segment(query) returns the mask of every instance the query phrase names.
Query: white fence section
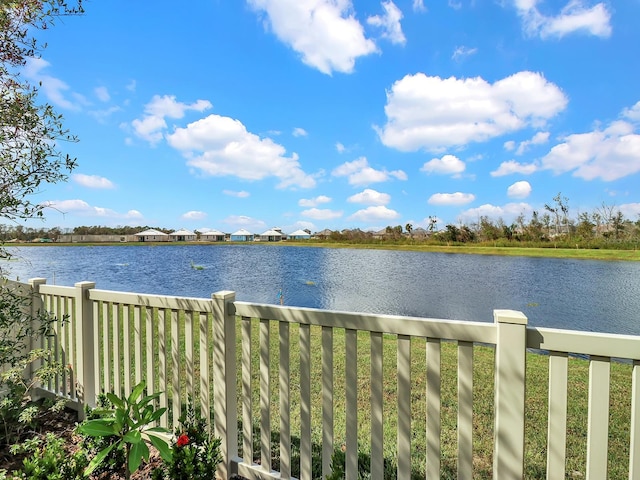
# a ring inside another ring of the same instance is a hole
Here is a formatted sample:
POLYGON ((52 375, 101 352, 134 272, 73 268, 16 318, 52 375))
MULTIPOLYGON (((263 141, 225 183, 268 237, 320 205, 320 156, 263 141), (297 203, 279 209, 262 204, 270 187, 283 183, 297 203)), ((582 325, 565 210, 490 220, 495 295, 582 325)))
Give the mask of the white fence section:
POLYGON ((303 480, 329 475, 333 451, 343 443, 346 479, 357 479, 361 416, 370 420, 369 446, 371 479, 385 479, 385 459, 389 450, 384 431, 390 407, 397 415, 394 451, 398 479, 410 479, 412 474, 413 399, 412 345, 422 341, 425 365, 426 431, 425 473, 427 478, 441 477, 442 442, 441 353, 445 341, 457 345, 457 477, 465 480, 473 477, 474 446, 473 405, 474 352, 479 345, 495 347, 493 451, 493 479, 523 479, 525 465, 526 349, 546 351, 549 363, 548 390, 547 479, 564 479, 566 475, 568 367, 570 355, 585 355, 589 361, 588 424, 586 479, 607 479, 608 459, 610 365, 613 358, 631 361, 631 379, 629 454, 629 479, 640 480, 640 337, 579 332, 527 327, 527 318, 519 311, 495 310, 493 323, 455 321, 339 312, 234 301, 234 292, 218 292, 211 299, 185 298, 98 290, 92 282, 81 282, 72 287, 46 285, 44 278, 29 281, 40 307, 69 320, 56 325, 56 335, 47 346, 56 358, 70 365, 70 374, 41 387, 48 392, 69 399, 83 417, 83 405, 95 405, 97 395, 105 390, 128 394, 136 383, 146 379, 149 392, 161 392, 160 405, 169 407, 160 424, 171 428, 177 426, 181 410, 189 400, 209 414, 215 433, 222 438, 223 461, 219 473, 223 479, 235 472, 251 478, 291 478, 294 471, 303 480), (389 406, 383 380, 390 375, 382 360, 390 341, 395 347, 396 404, 389 406), (369 357, 370 372, 359 371, 359 356, 369 357), (358 398, 371 398, 369 411, 362 411, 358 398), (314 474, 313 455, 322 457, 314 474))

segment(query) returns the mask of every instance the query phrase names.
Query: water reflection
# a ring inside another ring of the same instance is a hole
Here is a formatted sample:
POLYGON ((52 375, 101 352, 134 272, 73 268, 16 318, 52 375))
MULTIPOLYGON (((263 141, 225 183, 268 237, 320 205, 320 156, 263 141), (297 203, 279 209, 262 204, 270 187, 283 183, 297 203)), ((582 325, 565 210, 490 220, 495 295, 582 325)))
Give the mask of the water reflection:
POLYGON ((161 294, 206 297, 219 290, 234 290, 239 300, 278 304, 282 293, 285 304, 326 309, 482 321, 492 321, 493 308, 521 309, 528 317, 531 325, 640 335, 640 263, 506 257, 376 250, 306 248, 269 245, 57 247, 34 247, 14 249, 20 260, 0 264, 3 269, 10 269, 12 278, 46 277, 49 283, 68 285, 85 280, 95 281, 98 288, 161 294))

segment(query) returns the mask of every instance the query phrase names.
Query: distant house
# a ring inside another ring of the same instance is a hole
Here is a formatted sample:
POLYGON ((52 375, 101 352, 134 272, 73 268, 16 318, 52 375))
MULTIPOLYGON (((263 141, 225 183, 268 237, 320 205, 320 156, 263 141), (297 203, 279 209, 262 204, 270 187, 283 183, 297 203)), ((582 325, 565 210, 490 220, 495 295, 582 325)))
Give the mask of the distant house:
POLYGON ((249 242, 254 241, 255 235, 245 229, 241 229, 231 234, 230 239, 230 241, 241 242, 249 242))
POLYGON ((224 242, 226 237, 225 233, 221 232, 217 230, 208 230, 200 233, 200 241, 218 242, 224 242))
POLYGON ((134 234, 138 241, 143 242, 160 242, 169 241, 169 235, 160 231, 154 229, 150 229, 134 234))
POLYGON ((321 231, 314 234, 316 238, 325 239, 330 238, 333 233, 333 231, 329 229, 325 229, 321 231))
POLYGON ((185 242, 186 241, 194 241, 197 239, 197 235, 192 231, 184 229, 180 229, 169 234, 170 239, 173 241, 185 242))
POLYGON ((275 229, 271 229, 264 232, 259 236, 259 240, 262 241, 274 242, 281 241, 283 237, 281 231, 275 229))
POLYGON ((303 230, 298 230, 294 232, 293 232, 288 235, 288 238, 292 240, 307 240, 311 238, 311 234, 303 230))

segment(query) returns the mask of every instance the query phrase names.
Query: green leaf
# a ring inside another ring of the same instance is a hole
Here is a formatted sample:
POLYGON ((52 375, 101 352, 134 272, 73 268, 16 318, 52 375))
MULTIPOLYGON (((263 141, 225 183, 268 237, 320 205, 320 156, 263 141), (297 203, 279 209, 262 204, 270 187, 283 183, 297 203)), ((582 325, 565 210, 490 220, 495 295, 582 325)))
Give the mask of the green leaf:
POLYGON ((125 442, 133 444, 134 443, 138 443, 142 441, 142 437, 141 434, 139 430, 133 430, 128 432, 128 433, 124 435, 123 439, 125 442))
POLYGON ((118 408, 125 409, 126 409, 126 407, 125 402, 114 394, 112 393, 107 393, 106 396, 111 403, 118 408))
POLYGON ((145 442, 133 443, 130 449, 129 454, 128 464, 129 472, 133 473, 138 469, 141 463, 143 457, 148 460, 149 456, 149 450, 145 442))
POLYGON ((146 386, 146 385, 145 381, 141 382, 135 386, 128 398, 128 402, 131 404, 136 402, 143 392, 146 386))
POLYGON ((170 462, 172 457, 172 450, 165 439, 157 436, 149 434, 148 437, 151 442, 156 448, 159 452, 162 458, 166 462, 170 462))
POLYGON ((85 470, 84 474, 88 477, 100 464, 117 444, 115 443, 109 446, 98 453, 91 461, 85 470))
POLYGON ((113 419, 97 419, 93 420, 90 420, 82 424, 78 427, 78 431, 86 435, 97 437, 104 437, 116 435, 118 431, 113 423, 113 419))

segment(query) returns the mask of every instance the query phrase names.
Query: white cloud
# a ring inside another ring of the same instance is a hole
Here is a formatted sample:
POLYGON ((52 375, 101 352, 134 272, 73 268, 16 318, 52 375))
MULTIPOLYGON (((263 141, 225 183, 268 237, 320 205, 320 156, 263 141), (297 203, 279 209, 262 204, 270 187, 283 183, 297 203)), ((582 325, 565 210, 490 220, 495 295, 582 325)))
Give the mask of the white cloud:
POLYGON ((448 0, 448 6, 456 10, 459 10, 461 7, 462 9, 462 2, 453 0, 448 0))
POLYGON ((223 224, 224 223, 229 225, 235 229, 244 228, 250 231, 255 232, 259 232, 264 231, 266 227, 266 223, 264 221, 252 218, 252 217, 240 215, 231 215, 223 220, 223 224))
POLYGON ((342 211, 336 211, 327 209, 310 208, 312 209, 305 210, 301 212, 301 216, 311 218, 315 220, 329 220, 338 218, 342 217, 343 213, 342 211))
POLYGON ((304 137, 308 136, 308 132, 304 129, 299 127, 295 127, 297 128, 294 128, 292 133, 294 137, 300 137, 304 136, 304 137))
POLYGON ((407 174, 401 170, 390 171, 384 170, 376 170, 369 166, 367 159, 363 156, 351 162, 347 162, 339 166, 333 170, 332 175, 337 177, 346 176, 348 177, 349 184, 356 186, 384 182, 394 178, 401 180, 407 180, 407 174))
POLYGON ((357 58, 368 55, 377 51, 375 43, 365 37, 363 27, 355 17, 350 0, 248 0, 249 4, 256 10, 266 13, 271 28, 278 39, 300 54, 304 63, 328 75, 334 71, 352 73, 357 58))
POLYGON ((400 214, 394 210, 388 208, 384 206, 370 206, 365 209, 359 210, 347 218, 351 221, 370 222, 374 222, 382 220, 393 220, 399 218, 400 214))
POLYGON ((155 144, 163 138, 163 131, 168 127, 164 117, 176 119, 183 118, 187 111, 195 111, 202 112, 212 107, 211 102, 204 100, 198 100, 191 104, 176 101, 175 96, 165 95, 163 96, 155 95, 152 99, 145 107, 145 115, 140 119, 135 119, 131 124, 137 136, 153 144, 155 144))
POLYGON ((509 151, 513 151, 515 148, 515 141, 512 140, 504 142, 503 146, 505 150, 509 151))
POLYGON ((338 153, 343 153, 346 149, 346 148, 342 143, 338 142, 337 142, 335 146, 338 153))
POLYGON ((605 181, 611 181, 640 172, 640 134, 634 132, 633 124, 623 121, 615 121, 603 130, 597 130, 588 133, 567 135, 561 143, 553 147, 547 155, 541 159, 542 169, 549 169, 558 174, 573 171, 573 176, 589 180, 599 178, 605 181))
POLYGON ((186 220, 202 220, 206 218, 207 218, 207 213, 200 211, 189 211, 181 215, 181 219, 186 220))
POLYGON ((356 203, 370 205, 386 205, 390 202, 391 198, 389 194, 379 192, 375 190, 371 189, 366 189, 361 192, 353 195, 346 200, 351 203, 356 203))
POLYGON ((461 220, 466 221, 473 222, 477 221, 479 217, 486 216, 493 220, 502 219, 507 223, 511 223, 519 214, 529 215, 533 212, 533 208, 528 203, 509 203, 503 206, 497 206, 490 204, 485 204, 478 207, 469 209, 462 212, 460 216, 461 220))
POLYGON ((389 0, 381 3, 381 4, 385 11, 384 16, 371 16, 367 18, 367 23, 374 26, 383 28, 382 38, 387 38, 394 44, 404 45, 406 41, 400 22, 403 17, 401 10, 390 0, 389 0))
POLYGON ((635 105, 629 108, 625 108, 622 113, 623 116, 632 121, 640 121, 640 101, 638 101, 635 105))
POLYGON ((425 163, 420 170, 427 173, 448 174, 458 175, 465 171, 466 166, 464 162, 454 155, 444 155, 441 159, 435 158, 425 163))
POLYGON ((110 95, 107 88, 103 86, 102 86, 94 88, 94 92, 99 100, 103 102, 108 102, 110 99, 110 95))
POLYGON ((109 180, 107 178, 95 175, 75 174, 72 177, 73 181, 85 187, 99 189, 112 189, 116 186, 109 180))
POLYGON ((403 151, 415 151, 421 149, 436 151, 453 146, 462 146, 472 142, 480 142, 531 126, 540 126, 565 108, 568 100, 559 87, 545 79, 541 73, 522 71, 491 84, 479 77, 463 79, 452 77, 446 79, 421 73, 406 76, 394 83, 387 95, 385 110, 387 121, 383 128, 375 127, 384 145, 403 151))
POLYGON ((136 210, 130 210, 126 213, 122 214, 110 209, 102 207, 92 206, 84 200, 76 199, 71 199, 69 200, 55 200, 44 202, 45 206, 56 210, 62 213, 86 217, 95 217, 121 219, 137 219, 142 218, 142 214, 136 210))
POLYGON ((472 55, 476 53, 477 53, 478 49, 476 48, 471 48, 464 46, 458 46, 454 51, 452 58, 454 61, 460 61, 464 58, 472 55))
POLYGON ((428 10, 427 9, 424 4, 424 0, 413 0, 412 7, 414 12, 425 12, 428 10))
POLYGON ((609 37, 612 31, 610 23, 611 15, 605 3, 599 3, 591 7, 587 7, 582 0, 570 0, 557 16, 549 16, 544 14, 537 8, 538 0, 515 0, 516 9, 522 19, 525 31, 532 36, 538 35, 542 38, 553 37, 561 38, 568 34, 579 32, 604 38, 609 37))
POLYGON ((173 147, 184 152, 188 165, 209 176, 234 176, 248 180, 261 180, 267 177, 277 177, 280 181, 278 188, 296 187, 305 188, 315 187, 316 180, 302 170, 296 153, 287 158, 285 148, 269 138, 261 138, 257 135, 249 132, 239 120, 213 114, 188 125, 184 128, 176 128, 173 133, 167 135, 167 141, 173 147))
POLYGON ((550 134, 549 132, 537 132, 532 138, 531 140, 527 140, 523 141, 519 144, 518 148, 515 153, 517 155, 521 155, 528 150, 530 145, 540 145, 548 142, 550 134))
POLYGON ((438 193, 434 194, 429 198, 428 203, 432 205, 441 205, 445 206, 456 205, 456 206, 463 205, 473 202, 475 199, 475 195, 468 193, 454 192, 456 193, 438 193))
POLYGON ((528 164, 522 164, 512 160, 501 163, 497 170, 492 171, 490 174, 493 177, 499 177, 508 175, 513 174, 519 174, 528 175, 536 172, 539 168, 536 164, 532 163, 528 164))
POLYGON ((250 193, 245 191, 241 191, 223 190, 223 194, 234 197, 239 198, 246 198, 250 196, 250 193))
POLYGON ((518 181, 508 187, 507 192, 507 196, 511 198, 526 198, 531 194, 532 188, 528 181, 518 181))
POLYGON ((125 88, 129 91, 134 92, 136 89, 136 80, 131 80, 126 86, 125 88))
POLYGON ((620 212, 628 219, 633 221, 640 220, 640 203, 631 203, 627 204, 623 204, 619 206, 620 212))
POLYGON ((63 81, 55 77, 43 73, 44 70, 52 64, 40 58, 29 57, 23 70, 26 78, 34 82, 39 82, 41 86, 40 90, 54 105, 64 109, 73 110, 80 110, 80 104, 87 103, 81 95, 72 95, 76 100, 76 102, 69 100, 65 95, 70 92, 70 87, 63 81))
POLYGON ((328 203, 333 200, 327 196, 321 195, 315 198, 307 199, 299 199, 298 205, 302 207, 315 207, 321 204, 328 203))

